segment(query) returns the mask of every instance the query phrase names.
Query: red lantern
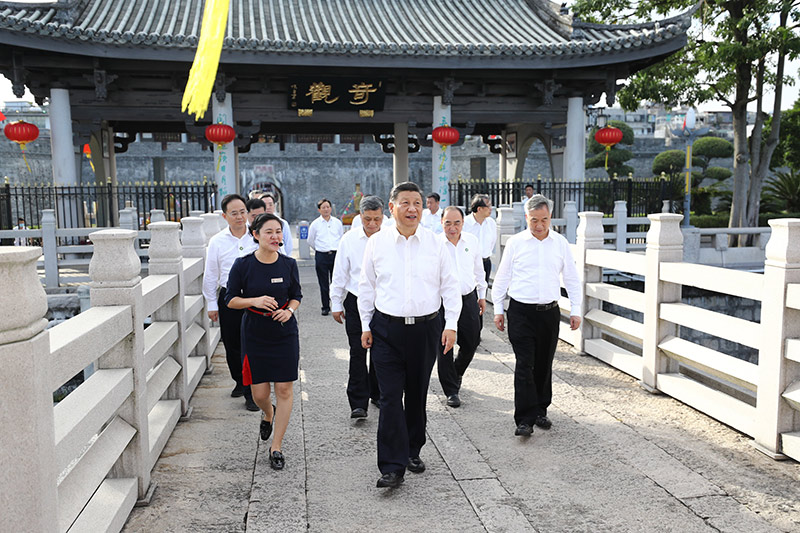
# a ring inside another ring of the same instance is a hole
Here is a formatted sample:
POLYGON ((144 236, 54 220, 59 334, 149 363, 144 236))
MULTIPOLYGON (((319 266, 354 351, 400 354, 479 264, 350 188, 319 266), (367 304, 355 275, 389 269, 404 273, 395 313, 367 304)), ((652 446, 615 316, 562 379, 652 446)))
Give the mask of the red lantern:
POLYGON ((595 139, 597 142, 605 147, 606 154, 605 161, 605 168, 608 169, 608 154, 612 147, 622 141, 623 137, 623 133, 620 129, 613 127, 604 127, 595 132, 595 139))
POLYGON ((433 140, 444 147, 457 143, 460 137, 458 130, 449 126, 441 126, 434 129, 432 133, 433 140))
POLYGON ((4 129, 5 136, 10 140, 16 142, 20 147, 27 167, 30 173, 31 172, 25 153, 25 148, 26 144, 37 139, 39 135, 39 130, 37 126, 23 121, 17 121, 6 125, 4 129))
POLYGON ((236 133, 233 127, 225 124, 213 124, 206 127, 205 132, 205 136, 207 140, 215 144, 220 148, 236 139, 236 133))

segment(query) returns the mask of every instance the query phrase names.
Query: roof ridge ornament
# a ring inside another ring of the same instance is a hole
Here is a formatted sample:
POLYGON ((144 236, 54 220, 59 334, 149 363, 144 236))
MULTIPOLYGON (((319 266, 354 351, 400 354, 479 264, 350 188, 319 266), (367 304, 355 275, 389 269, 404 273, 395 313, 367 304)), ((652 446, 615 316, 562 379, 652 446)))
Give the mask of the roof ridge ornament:
POLYGON ((78 9, 79 0, 58 0, 56 3, 50 6, 56 10, 55 18, 58 23, 72 25, 78 14, 78 9))

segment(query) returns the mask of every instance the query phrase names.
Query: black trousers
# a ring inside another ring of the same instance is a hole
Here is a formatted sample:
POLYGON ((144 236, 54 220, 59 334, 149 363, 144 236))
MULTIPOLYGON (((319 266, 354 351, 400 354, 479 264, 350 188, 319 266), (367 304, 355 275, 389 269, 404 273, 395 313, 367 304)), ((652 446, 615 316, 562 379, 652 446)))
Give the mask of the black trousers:
POLYGON ((436 360, 443 327, 442 314, 431 320, 411 325, 389 319, 376 310, 370 325, 373 338, 371 352, 379 385, 381 405, 377 438, 378 467, 382 474, 393 472, 404 473, 409 458, 418 456, 426 440, 426 401, 431 372, 436 360))
POLYGON ((489 283, 490 273, 491 275, 492 266, 491 257, 487 257, 482 259, 485 273, 485 279, 487 284, 489 283))
POLYGON ((321 302, 323 310, 330 310, 329 288, 332 277, 336 254, 336 250, 330 252, 315 252, 315 267, 321 294, 321 302))
MULTIPOLYGON (((458 320, 456 341, 459 347, 458 355, 454 358, 454 348, 444 354, 444 348, 439 342, 438 371, 440 383, 446 396, 450 396, 459 392, 459 378, 463 376, 475 353, 480 342, 481 324, 481 318, 477 295, 477 291, 473 289, 471 293, 462 296, 462 310, 458 320)), ((443 308, 440 313, 444 313, 443 308)))
POLYGON ((537 416, 546 416, 548 408, 552 400, 552 363, 558 340, 560 317, 560 311, 558 307, 544 311, 536 311, 532 306, 511 299, 508 309, 508 334, 515 356, 516 362, 514 378, 515 396, 515 424, 533 424, 537 416))
MULTIPOLYGON (((227 364, 232 378, 238 386, 242 386, 242 370, 243 364, 241 350, 241 324, 244 310, 230 309, 225 302, 226 289, 221 287, 218 299, 219 318, 222 342, 225 348, 227 364)), ((244 387, 244 394, 247 399, 251 397, 250 386, 244 387)))
POLYGON ((345 327, 350 349, 349 376, 347 388, 347 395, 351 409, 361 408, 368 409, 369 399, 379 400, 379 389, 374 364, 371 360, 367 365, 367 350, 362 347, 361 340, 362 329, 356 296, 348 292, 343 304, 345 315, 345 327))

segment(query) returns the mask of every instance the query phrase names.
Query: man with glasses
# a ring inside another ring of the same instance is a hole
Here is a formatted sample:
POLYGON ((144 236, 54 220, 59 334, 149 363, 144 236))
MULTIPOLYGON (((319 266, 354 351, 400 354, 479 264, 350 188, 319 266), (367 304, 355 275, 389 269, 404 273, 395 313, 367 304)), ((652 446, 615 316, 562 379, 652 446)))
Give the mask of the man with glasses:
POLYGON ((482 194, 475 194, 470 205, 470 210, 471 214, 467 216, 464 222, 464 230, 476 236, 480 244, 481 255, 485 274, 485 279, 488 285, 489 278, 492 268, 491 257, 493 253, 497 238, 497 228, 496 223, 491 217, 491 201, 488 195, 482 194))

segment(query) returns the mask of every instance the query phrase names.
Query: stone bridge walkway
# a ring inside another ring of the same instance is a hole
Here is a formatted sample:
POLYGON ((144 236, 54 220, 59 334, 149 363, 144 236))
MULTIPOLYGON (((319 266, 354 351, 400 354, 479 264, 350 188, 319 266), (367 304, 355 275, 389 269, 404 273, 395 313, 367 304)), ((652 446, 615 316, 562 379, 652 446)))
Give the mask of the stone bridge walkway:
POLYGON ((462 408, 447 408, 434 370, 428 403, 429 439, 421 454, 429 469, 421 475, 406 473, 406 483, 395 491, 374 488, 379 475, 375 462, 376 408, 365 421, 351 421, 345 392, 348 354, 344 327, 319 314, 319 294, 313 267, 300 267, 305 297, 301 312, 301 379, 296 383, 294 410, 283 449, 287 462, 284 472, 270 470, 266 446, 258 438, 259 415, 245 410, 241 399, 232 400, 222 344, 215 355, 213 373, 205 376, 193 398, 192 418, 178 425, 152 475, 158 486, 150 506, 135 509, 125 529, 131 532, 361 532, 380 531, 479 532, 483 531, 594 532, 616 531, 735 532, 800 531, 800 465, 792 461, 775 462, 751 448, 746 437, 665 396, 649 395, 631 378, 592 358, 576 355, 569 346, 561 344, 554 367, 554 404, 549 412, 554 426, 525 440, 513 435, 513 357, 510 346, 487 322, 481 347, 463 381, 462 408))

